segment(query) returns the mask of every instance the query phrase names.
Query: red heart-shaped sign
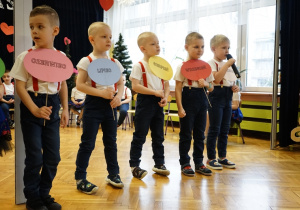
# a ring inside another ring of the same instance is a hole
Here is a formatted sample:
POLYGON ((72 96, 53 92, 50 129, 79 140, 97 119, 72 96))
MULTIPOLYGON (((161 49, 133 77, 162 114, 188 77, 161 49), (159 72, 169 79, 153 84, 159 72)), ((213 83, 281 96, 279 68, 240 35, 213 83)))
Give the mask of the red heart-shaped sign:
POLYGON ((13 52, 14 50, 14 46, 10 45, 12 44, 7 44, 7 49, 9 53, 13 52))
POLYGON ((112 6, 114 2, 113 0, 99 0, 99 2, 102 8, 106 11, 108 11, 112 6))
POLYGON ((3 31, 4 34, 8 35, 12 35, 14 32, 14 26, 9 26, 4 22, 2 22, 0 26, 2 31, 3 31))
POLYGON ((181 68, 181 72, 183 76, 190 80, 194 80, 195 81, 201 79, 205 79, 210 75, 212 71, 210 65, 207 63, 201 60, 190 60, 188 61, 183 63, 182 67, 181 68))

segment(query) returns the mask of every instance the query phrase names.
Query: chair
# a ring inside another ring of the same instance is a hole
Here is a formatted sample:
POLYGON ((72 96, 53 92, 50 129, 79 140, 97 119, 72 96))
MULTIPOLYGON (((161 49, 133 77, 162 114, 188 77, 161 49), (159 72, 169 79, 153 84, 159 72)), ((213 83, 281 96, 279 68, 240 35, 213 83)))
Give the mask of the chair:
POLYGON ((172 127, 173 128, 173 132, 174 132, 174 128, 173 124, 172 117, 179 117, 178 114, 179 113, 170 113, 170 105, 172 100, 172 96, 170 95, 169 94, 167 101, 168 105, 168 109, 166 113, 165 111, 165 116, 167 116, 166 126, 165 131, 165 136, 167 132, 167 129, 168 125, 170 119, 172 127))
MULTIPOLYGON (((128 122, 129 126, 129 128, 131 123, 131 128, 133 128, 133 115, 135 114, 136 102, 137 98, 137 94, 135 94, 133 95, 133 99, 135 102, 135 107, 133 110, 131 105, 130 107, 131 109, 130 108, 127 112, 127 114, 125 118, 125 128, 124 128, 126 131, 127 124, 128 122), (129 117, 129 113, 131 116, 131 121, 130 123, 129 117)), ((122 128, 123 130, 123 126, 122 124, 122 128)))
MULTIPOLYGON (((239 122, 235 120, 232 118, 231 117, 231 122, 237 125, 238 127, 238 131, 242 139, 243 143, 244 145, 245 143, 242 131, 240 124, 242 122, 239 122)), ((239 107, 241 107, 241 100, 239 103, 239 107)))

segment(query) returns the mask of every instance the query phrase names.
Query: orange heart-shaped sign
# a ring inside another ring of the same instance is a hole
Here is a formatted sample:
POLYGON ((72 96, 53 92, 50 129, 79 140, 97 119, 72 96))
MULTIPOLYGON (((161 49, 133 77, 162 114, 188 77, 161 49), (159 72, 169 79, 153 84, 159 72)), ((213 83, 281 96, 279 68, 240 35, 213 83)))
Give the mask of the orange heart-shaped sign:
POLYGON ((102 8, 106 11, 108 11, 112 6, 114 2, 113 0, 99 0, 99 2, 102 8))
POLYGON ((12 35, 14 32, 14 26, 9 26, 4 22, 2 22, 0 26, 0 27, 4 34, 8 35, 12 35))
POLYGON ((12 44, 7 44, 7 49, 9 53, 13 52, 14 50, 14 46, 10 45, 12 44))

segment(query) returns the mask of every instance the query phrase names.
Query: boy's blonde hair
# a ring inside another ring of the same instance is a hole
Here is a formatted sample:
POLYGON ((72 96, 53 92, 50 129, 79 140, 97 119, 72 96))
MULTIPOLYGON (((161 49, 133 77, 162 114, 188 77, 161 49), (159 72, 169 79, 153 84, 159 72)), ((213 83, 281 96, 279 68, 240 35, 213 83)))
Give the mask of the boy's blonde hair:
POLYGON ((41 5, 43 6, 38 6, 33 9, 30 13, 30 16, 28 17, 34 17, 38 15, 43 15, 47 16, 50 22, 51 26, 58 26, 59 28, 60 23, 58 14, 57 13, 54 9, 47 5, 41 5))
POLYGON ((190 44, 192 40, 197 39, 204 39, 202 35, 197 32, 193 32, 189 33, 186 37, 185 42, 186 45, 189 45, 190 44))
POLYGON ((99 22, 95 22, 90 25, 88 29, 88 36, 94 36, 98 30, 104 27, 108 27, 110 30, 110 26, 107 24, 103 22, 97 21, 99 22))
POLYGON ((216 35, 211 39, 210 44, 211 49, 212 47, 216 47, 225 42, 231 43, 230 42, 230 41, 226 36, 221 34, 218 34, 216 35))
POLYGON ((156 36, 156 34, 152 32, 144 32, 142 33, 138 36, 137 43, 139 47, 144 45, 146 41, 149 37, 156 36))

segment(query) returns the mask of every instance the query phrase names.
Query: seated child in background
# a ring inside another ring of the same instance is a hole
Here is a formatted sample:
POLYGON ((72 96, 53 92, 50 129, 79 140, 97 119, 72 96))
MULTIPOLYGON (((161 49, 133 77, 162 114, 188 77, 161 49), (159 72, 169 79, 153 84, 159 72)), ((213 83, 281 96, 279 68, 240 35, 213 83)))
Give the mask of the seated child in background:
MULTIPOLYGON (((78 90, 77 90, 76 86, 72 89, 71 96, 71 101, 69 102, 70 108, 70 109, 74 114, 78 115, 76 124, 79 125, 80 125, 82 118, 83 114, 83 110, 86 94, 78 90)), ((75 83, 76 81, 77 75, 75 78, 75 83)))
POLYGON ((125 85, 126 81, 126 77, 127 76, 123 75, 124 89, 124 90, 121 101, 121 105, 118 107, 119 111, 119 117, 118 121, 117 126, 118 127, 122 124, 127 114, 128 108, 129 110, 129 105, 131 101, 132 97, 131 90, 127 87, 125 85))
POLYGON ((11 82, 12 78, 9 74, 10 70, 6 70, 2 77, 4 90, 3 98, 2 98, 0 103, 1 105, 1 107, 9 124, 10 128, 14 128, 14 122, 15 121, 11 120, 9 113, 9 109, 14 108, 14 84, 11 82))
POLYGON ((232 110, 234 110, 238 109, 238 108, 240 105, 240 100, 241 102, 240 97, 240 92, 235 92, 233 93, 232 102, 232 110))

